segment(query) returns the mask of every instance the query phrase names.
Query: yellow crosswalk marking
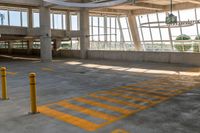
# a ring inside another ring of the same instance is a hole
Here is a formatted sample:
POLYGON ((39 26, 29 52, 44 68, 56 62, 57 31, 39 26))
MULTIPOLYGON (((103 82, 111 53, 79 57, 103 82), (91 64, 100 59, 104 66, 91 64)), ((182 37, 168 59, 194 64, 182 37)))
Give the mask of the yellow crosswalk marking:
POLYGON ((17 75, 17 72, 9 72, 8 70, 7 74, 10 75, 17 75))
POLYGON ((62 102, 58 102, 57 104, 66 108, 68 108, 76 111, 79 112, 95 117, 103 119, 110 121, 117 119, 117 117, 115 116, 106 114, 102 112, 90 109, 80 106, 72 104, 68 103, 70 102, 64 101, 60 101, 62 102))
POLYGON ((124 86, 124 88, 128 88, 132 89, 136 91, 141 91, 142 92, 155 94, 159 95, 168 96, 166 97, 170 96, 173 96, 173 94, 160 92, 157 92, 150 89, 147 90, 142 88, 134 88, 130 86, 124 86))
POLYGON ((43 71, 47 71, 52 72, 54 71, 54 69, 50 68, 45 67, 47 68, 42 68, 43 71))
POLYGON ((140 96, 146 96, 150 98, 154 98, 162 100, 166 99, 166 97, 156 95, 152 94, 139 92, 133 91, 131 91, 135 89, 127 88, 130 90, 126 90, 122 88, 122 89, 115 90, 121 92, 126 91, 130 93, 131 94, 137 95, 140 96))
POLYGON ((112 133, 127 133, 129 132, 123 129, 117 129, 111 132, 112 133))
POLYGON ((128 92, 123 91, 125 92, 119 92, 113 91, 115 92, 111 91, 113 92, 109 91, 106 91, 108 92, 103 93, 106 94, 110 95, 124 98, 129 99, 135 100, 141 102, 152 104, 155 103, 153 101, 143 98, 139 98, 132 95, 132 96, 126 94, 131 94, 128 92))
POLYGON ((86 120, 79 118, 78 117, 63 113, 49 108, 45 106, 40 107, 38 108, 40 112, 48 116, 52 117, 61 121, 66 122, 73 125, 84 129, 90 131, 94 131, 100 127, 100 125, 96 124, 86 120))
POLYGON ((124 105, 136 108, 140 109, 144 109, 146 106, 141 105, 132 103, 125 101, 127 102, 124 101, 112 98, 110 98, 103 96, 98 96, 94 94, 91 94, 90 96, 103 100, 115 103, 124 105))
POLYGON ((133 112, 133 111, 125 109, 118 107, 105 104, 103 104, 99 102, 94 101, 83 98, 75 98, 74 100, 84 103, 89 104, 93 106, 97 106, 103 108, 113 111, 118 112, 124 114, 129 114, 133 112))
MULTIPOLYGON (((101 108, 101 109, 105 109, 120 113, 120 115, 114 116, 116 115, 107 114, 104 112, 89 108, 85 107, 82 105, 78 105, 70 103, 69 100, 65 100, 55 103, 44 106, 39 107, 39 111, 44 114, 48 116, 62 121, 73 125, 79 127, 88 131, 94 131, 107 125, 143 110, 151 107, 170 98, 192 89, 195 86, 192 84, 174 84, 175 81, 168 79, 163 78, 161 79, 155 79, 150 81, 146 81, 135 84, 130 85, 103 91, 100 91, 87 95, 94 99, 94 100, 84 97, 79 97, 70 99, 80 103, 89 105, 101 108), (94 123, 90 121, 83 118, 65 113, 49 108, 50 105, 58 105, 71 110, 88 115, 89 116, 105 120, 106 121, 100 124, 94 123), (143 103, 147 103, 149 104, 143 105, 128 101, 131 100, 129 99, 143 103), (135 110, 125 109, 127 106, 136 108, 135 110), (112 105, 112 103, 118 104, 122 105, 119 107, 116 105, 112 105), (103 101, 111 102, 109 104, 103 103, 103 101), (150 87, 145 84, 152 84, 150 87), (160 83, 159 85, 155 85, 155 83, 160 83), (140 86, 142 87, 137 87, 140 86), (153 80, 153 84, 152 83, 153 80)), ((126 131, 121 129, 117 129, 111 133, 129 133, 126 131)))

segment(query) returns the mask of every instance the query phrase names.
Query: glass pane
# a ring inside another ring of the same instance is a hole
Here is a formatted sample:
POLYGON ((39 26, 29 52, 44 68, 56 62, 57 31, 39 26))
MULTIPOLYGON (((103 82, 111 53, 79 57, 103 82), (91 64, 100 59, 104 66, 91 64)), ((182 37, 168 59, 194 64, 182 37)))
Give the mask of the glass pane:
POLYGON ((51 25, 51 29, 54 29, 54 25, 53 18, 53 14, 50 14, 50 19, 51 25))
POLYGON ((162 41, 163 40, 170 40, 169 36, 169 32, 168 28, 161 28, 162 41))
POLYGON ((10 19, 10 25, 13 26, 21 26, 21 18, 20 20, 21 16, 19 11, 9 11, 10 19))
POLYGON ((39 13, 33 13, 33 27, 40 27, 40 22, 39 13))
POLYGON ((99 25, 100 27, 104 27, 104 17, 99 17, 99 25))
POLYGON ((181 34, 180 29, 181 28, 171 28, 172 39, 175 40, 177 39, 175 38, 181 34))
POLYGON ((22 12, 22 26, 24 27, 28 27, 28 16, 27 12, 22 12))
POLYGON ((8 25, 8 14, 7 10, 0 10, 0 14, 2 14, 0 20, 0 25, 8 25))
POLYGON ((60 14, 54 14, 54 28, 57 29, 62 29, 62 15, 60 14))
POLYGON ((151 28, 152 36, 153 40, 161 40, 160 35, 160 33, 159 28, 151 28))
POLYGON ((124 28, 128 28, 126 17, 121 17, 120 19, 121 27, 124 28))
POLYGON ((63 19, 63 29, 67 30, 66 29, 66 15, 64 14, 62 15, 63 19))
POLYGON ((78 15, 72 14, 71 15, 71 30, 75 30, 74 31, 78 30, 78 15))
POLYGON ((142 28, 143 36, 144 36, 144 40, 147 41, 151 40, 150 29, 148 28, 142 28))

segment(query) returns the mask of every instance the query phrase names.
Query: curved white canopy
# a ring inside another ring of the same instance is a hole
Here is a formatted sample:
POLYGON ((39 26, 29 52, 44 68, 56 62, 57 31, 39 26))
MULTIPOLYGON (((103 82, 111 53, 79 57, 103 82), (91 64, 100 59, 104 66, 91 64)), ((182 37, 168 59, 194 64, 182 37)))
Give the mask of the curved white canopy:
POLYGON ((70 2, 66 2, 59 0, 44 0, 42 1, 46 2, 60 6, 70 7, 81 8, 95 8, 113 6, 118 5, 124 3, 129 1, 127 0, 113 0, 108 2, 96 3, 92 2, 88 3, 80 3, 70 2))

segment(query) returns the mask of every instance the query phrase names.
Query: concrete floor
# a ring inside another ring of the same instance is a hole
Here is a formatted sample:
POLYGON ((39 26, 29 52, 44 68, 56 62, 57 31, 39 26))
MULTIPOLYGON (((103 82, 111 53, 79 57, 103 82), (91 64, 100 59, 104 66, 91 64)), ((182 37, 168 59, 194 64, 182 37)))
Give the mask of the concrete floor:
POLYGON ((11 59, 0 57, 0 66, 6 66, 8 70, 8 94, 11 100, 5 101, 0 101, 0 133, 85 133, 89 132, 104 133, 193 133, 199 133, 200 129, 200 103, 199 68, 175 64, 149 63, 135 63, 108 61, 86 60, 77 60, 73 59, 61 60, 56 60, 52 63, 41 63, 36 59, 28 60, 19 58, 11 59), (37 72, 37 84, 38 104, 41 114, 32 115, 28 115, 29 109, 29 83, 28 74, 31 72, 37 72), (59 115, 52 117, 52 111, 44 110, 45 106, 52 110, 61 112, 65 115, 59 117, 59 115), (152 105, 142 102, 138 103, 129 99, 137 98, 149 100, 152 105), (64 102, 83 108, 76 108, 72 106, 65 108, 57 104, 64 102), (85 104, 82 99, 88 99, 93 102, 103 104, 101 108, 99 104, 85 104), (136 103, 140 106, 146 106, 138 110, 134 107, 136 103), (137 88, 142 88, 144 92, 138 91, 137 88), (154 97, 161 97, 157 102, 154 97), (92 97, 91 95, 101 96, 105 97, 92 97), (140 96, 145 93, 148 97, 140 96), (118 95, 113 96, 117 91, 118 95), (117 101, 110 101, 115 98, 117 101), (133 97, 133 92, 137 92, 133 97), (125 96, 130 98, 125 100, 125 96), (109 119, 108 122, 104 119, 109 119), (102 117, 106 115, 106 118, 102 117), (159 89, 164 88, 165 90, 159 89), (129 112, 125 111, 132 110, 129 112))

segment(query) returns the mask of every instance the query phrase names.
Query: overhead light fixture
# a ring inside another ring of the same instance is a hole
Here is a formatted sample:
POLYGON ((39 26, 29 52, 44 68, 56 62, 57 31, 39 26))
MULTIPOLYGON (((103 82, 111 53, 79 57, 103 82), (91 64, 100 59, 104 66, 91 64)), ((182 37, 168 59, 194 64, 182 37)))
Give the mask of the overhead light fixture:
POLYGON ((169 24, 176 24, 177 22, 177 15, 176 17, 173 13, 173 4, 172 0, 170 0, 170 14, 169 12, 166 18, 166 22, 164 23, 169 24))

